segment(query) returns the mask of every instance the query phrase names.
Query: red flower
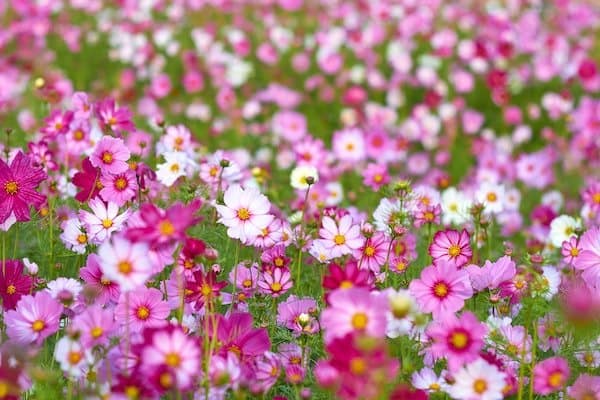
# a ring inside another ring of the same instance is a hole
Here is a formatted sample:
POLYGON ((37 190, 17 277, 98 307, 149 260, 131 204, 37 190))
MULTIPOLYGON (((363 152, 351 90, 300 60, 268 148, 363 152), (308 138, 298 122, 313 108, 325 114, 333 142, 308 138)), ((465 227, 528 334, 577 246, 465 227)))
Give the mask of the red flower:
POLYGON ((0 223, 4 223, 9 216, 14 212, 15 216, 18 221, 26 221, 30 220, 29 206, 32 205, 38 207, 44 203, 45 197, 36 191, 36 187, 47 178, 46 173, 40 168, 34 167, 30 158, 20 151, 9 165, 0 159, 0 223))
POLYGON ((0 262, 0 296, 2 299, 3 308, 8 309, 15 309, 18 302, 23 295, 30 294, 33 283, 33 279, 29 276, 23 274, 24 266, 20 260, 6 260, 0 262))
POLYGON ((99 178, 100 178, 100 169, 93 166, 90 161, 89 157, 86 157, 82 162, 83 171, 78 172, 73 176, 72 183, 81 190, 75 195, 75 199, 80 202, 84 203, 97 196, 102 188, 99 178))

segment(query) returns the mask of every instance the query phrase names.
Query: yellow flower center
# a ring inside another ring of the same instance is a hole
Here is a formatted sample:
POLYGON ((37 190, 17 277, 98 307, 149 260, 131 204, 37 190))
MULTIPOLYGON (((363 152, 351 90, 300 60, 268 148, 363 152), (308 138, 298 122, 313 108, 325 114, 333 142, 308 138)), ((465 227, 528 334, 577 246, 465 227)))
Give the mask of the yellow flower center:
POLYGON ((439 298, 444 298, 448 295, 449 289, 449 288, 446 283, 442 282, 439 282, 434 285, 434 294, 439 298))
POLYGON ((179 164, 173 163, 170 167, 171 172, 175 173, 179 172, 180 168, 179 164))
POLYGON ((246 221, 250 219, 250 213, 248 209, 246 208, 239 208, 241 209, 237 210, 237 215, 238 219, 243 220, 241 221, 246 221))
POLYGON ((432 391, 436 392, 440 390, 440 385, 436 382, 429 384, 429 389, 432 391))
POLYGON ((145 306, 141 306, 137 309, 136 314, 136 315, 139 319, 144 320, 148 319, 150 315, 150 310, 145 306))
POLYGON ((161 235, 166 236, 170 236, 174 234, 175 232, 175 228, 173 224, 168 220, 164 220, 159 223, 159 231, 161 235))
POLYGON ((90 333, 92 337, 92 338, 96 339, 103 335, 103 330, 101 327, 97 326, 93 328, 90 333))
POLYGON ((137 387, 133 386, 128 386, 124 391, 127 398, 127 399, 132 400, 137 400, 139 397, 140 390, 137 387))
POLYGON ((104 277, 102 277, 100 281, 101 284, 105 286, 111 285, 113 283, 110 280, 104 277))
POLYGON ((110 152, 106 151, 104 152, 103 153, 101 159, 106 164, 111 164, 113 161, 113 156, 110 152))
POLYGON ((80 244, 86 244, 87 242, 87 235, 82 233, 78 235, 76 241, 80 244))
POLYGON ((170 353, 166 355, 165 362, 169 367, 177 367, 181 364, 181 359, 179 355, 175 353, 170 353))
POLYGON ((428 211, 424 213, 424 219, 429 222, 433 221, 435 217, 434 213, 428 211))
POLYGON ((81 352, 77 351, 70 351, 68 355, 68 360, 70 364, 75 365, 79 363, 82 360, 83 356, 81 352))
POLYGON ((128 184, 128 182, 124 177, 120 177, 116 179, 114 185, 116 189, 121 191, 127 188, 128 184))
POLYGON ((473 388, 474 392, 478 394, 482 394, 485 393, 488 387, 487 382, 483 379, 480 378, 475 380, 473 384, 473 388))
POLYGON ((352 282, 348 280, 345 280, 341 282, 339 286, 341 288, 346 289, 350 288, 354 286, 353 282, 352 282))
POLYGON ((209 171, 209 175, 212 177, 216 177, 218 175, 219 169, 217 166, 212 166, 209 171))
POLYGON ((79 141, 81 141, 84 137, 84 133, 80 130, 76 130, 73 134, 73 136, 74 140, 79 141))
POLYGON ((45 322, 41 320, 35 320, 32 325, 32 329, 34 332, 38 332, 42 331, 45 327, 45 322))
POLYGON ((455 349, 461 350, 467 347, 469 340, 469 338, 467 334, 459 331, 460 332, 454 332, 452 333, 450 338, 450 342, 455 349))
POLYGON ((340 234, 338 234, 334 236, 334 243, 337 245, 341 245, 345 244, 346 240, 345 236, 340 234))
POLYGON ((14 195, 18 193, 19 189, 18 183, 16 181, 12 180, 13 181, 9 181, 4 184, 4 188, 5 192, 9 195, 14 195))
POLYGON ((374 182, 379 183, 383 180, 383 176, 380 174, 375 174, 373 178, 374 182))
POLYGON ((359 330, 364 330, 367 326, 369 318, 368 317, 365 313, 361 312, 354 314, 352 318, 351 323, 354 329, 359 330))
POLYGON ((281 291, 282 290, 282 286, 281 283, 277 282, 275 282, 271 284, 271 290, 276 293, 281 291))
POLYGON ((579 255, 579 249, 575 247, 572 247, 570 251, 570 255, 573 257, 575 257, 579 255))
POLYGON ((488 192, 486 197, 489 202, 495 202, 497 201, 497 197, 496 193, 492 192, 488 192))
POLYGON ((592 197, 592 201, 597 204, 600 204, 600 192, 596 192, 598 193, 594 193, 592 197))
POLYGON ((276 257, 274 260, 274 265, 277 267, 282 267, 284 264, 284 260, 280 257, 276 257))
POLYGON ((125 260, 118 263, 117 268, 119 272, 125 275, 127 275, 131 273, 133 269, 133 268, 132 264, 128 261, 125 260))
POLYGON ((113 225, 113 221, 110 219, 103 219, 102 222, 102 226, 106 229, 108 229, 112 227, 113 225))
POLYGON ((12 295, 16 293, 16 287, 13 285, 9 285, 6 290, 6 292, 8 295, 12 295))
POLYGON ((372 257, 375 253, 375 248, 372 246, 366 246, 364 252, 365 255, 369 257, 372 257))
POLYGON ((4 380, 3 380, 1 381, 0 382, 0 399, 5 399, 3 398, 8 397, 10 387, 8 382, 4 380))
POLYGON ((359 357, 356 357, 351 359, 350 364, 350 371, 355 375, 362 375, 366 372, 367 368, 367 367, 366 363, 364 359, 359 357))
POLYGON ((448 255, 449 255, 454 258, 458 256, 461 253, 461 249, 458 245, 454 244, 450 246, 448 250, 448 255))
POLYGON ((252 285, 252 281, 249 279, 245 279, 242 283, 243 287, 248 288, 250 288, 252 285))
POLYGON ((212 291, 212 287, 206 283, 203 283, 201 287, 201 292, 204 297, 207 297, 211 295, 213 290, 212 291))
POLYGON ((162 387, 166 389, 166 388, 170 388, 173 384, 173 380, 172 375, 166 372, 162 374, 161 374, 159 378, 159 382, 162 387))
POLYGON ((560 372, 558 371, 551 373, 548 379, 548 383, 551 387, 556 388, 561 386, 563 382, 564 378, 564 375, 560 372))

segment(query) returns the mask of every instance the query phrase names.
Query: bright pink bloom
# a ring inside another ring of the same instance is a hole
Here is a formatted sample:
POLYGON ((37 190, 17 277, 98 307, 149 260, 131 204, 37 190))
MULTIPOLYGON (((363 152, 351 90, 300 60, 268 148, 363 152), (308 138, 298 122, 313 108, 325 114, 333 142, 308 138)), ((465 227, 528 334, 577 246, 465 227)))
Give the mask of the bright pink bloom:
POLYGON ((152 288, 141 287, 129 293, 129 299, 126 295, 122 295, 114 312, 116 318, 123 326, 129 321, 132 331, 140 331, 146 327, 158 326, 165 321, 170 313, 170 308, 167 302, 163 300, 163 295, 158 289, 152 288))
POLYGON ((30 221, 30 216, 29 207, 32 205, 38 209, 46 200, 46 197, 40 194, 35 190, 38 185, 48 177, 42 168, 35 167, 29 157, 19 151, 9 165, 0 158, 0 224, 4 223, 13 212, 18 221, 30 221))
MULTIPOLYGON (((270 349, 270 340, 266 329, 262 328, 257 329, 253 328, 252 315, 248 313, 234 313, 226 317, 218 314, 217 327, 217 340, 222 344, 218 352, 225 356, 229 353, 236 355, 242 361, 247 361, 263 354, 270 349)), ((210 326, 208 334, 212 336, 214 328, 210 326)))
POLYGON ((197 339, 187 336, 179 326, 169 325, 163 328, 149 328, 144 331, 144 344, 140 351, 140 371, 147 376, 154 377, 152 381, 158 390, 165 391, 174 389, 179 390, 186 390, 192 387, 198 377, 201 370, 201 350, 197 339))
POLYGON ((362 288, 352 288, 348 289, 339 289, 331 293, 328 299, 329 305, 322 313, 321 318, 321 322, 324 333, 324 339, 327 344, 335 338, 342 337, 349 333, 355 332, 367 335, 373 337, 381 338, 385 337, 387 321, 386 314, 389 308, 389 302, 386 296, 376 294, 362 288))
POLYGON ((116 107, 114 99, 109 98, 95 104, 95 111, 98 119, 103 130, 110 130, 116 133, 121 133, 124 131, 133 131, 135 127, 132 121, 132 113, 125 107, 116 107))
POLYGON ((185 238, 185 231, 200 220, 193 215, 198 211, 201 204, 201 200, 196 200, 187 205, 177 202, 165 211, 150 203, 146 203, 141 206, 139 211, 139 215, 144 224, 142 227, 129 228, 126 233, 126 237, 134 242, 139 241, 144 241, 148 243, 154 248, 161 248, 172 244, 185 238))
POLYGON ((318 332, 319 326, 317 319, 313 316, 317 313, 317 304, 315 300, 311 298, 299 298, 293 295, 291 295, 287 300, 279 304, 278 307, 277 323, 291 330, 296 334, 305 333, 309 333, 310 334, 318 332))
POLYGON ((6 333, 9 338, 19 343, 25 344, 29 344, 34 342, 39 345, 43 340, 57 331, 59 327, 59 323, 63 308, 46 290, 33 295, 28 295, 21 298, 15 310, 10 310, 6 312, 4 322, 7 329, 6 333))
POLYGON ((600 376, 593 376, 586 374, 581 374, 576 380, 571 387, 567 391, 569 399, 578 400, 600 400, 600 376))
POLYGON ((533 371, 533 382, 535 393, 542 395, 547 395, 562 389, 566 384, 570 375, 570 371, 568 363, 563 357, 551 357, 536 364, 533 371))
POLYGON ((125 145, 122 139, 109 136, 103 136, 97 144, 94 151, 90 157, 90 161, 93 166, 100 168, 103 173, 119 174, 123 173, 129 169, 129 165, 127 162, 130 157, 130 151, 125 145))
POLYGON ((103 305, 110 301, 116 304, 120 296, 120 290, 117 283, 107 278, 103 273, 100 267, 100 258, 95 254, 90 254, 87 259, 86 266, 80 270, 80 276, 86 283, 88 288, 91 289, 91 295, 97 303, 103 305))
POLYGON ((73 111, 67 111, 63 113, 59 110, 55 110, 50 113, 50 115, 44 119, 44 125, 39 131, 44 134, 45 137, 52 138, 56 137, 57 135, 64 134, 69 131, 69 127, 73 119, 73 111))
POLYGON ((293 285, 292 277, 288 269, 276 268, 271 272, 263 273, 258 282, 258 286, 262 294, 263 293, 274 297, 278 297, 286 293, 293 285))
POLYGON ((387 168, 385 165, 370 163, 366 167, 363 172, 363 184, 375 191, 377 191, 383 186, 389 183, 390 179, 387 168))
POLYGON ((453 313, 460 310, 464 305, 465 300, 471 297, 473 293, 469 278, 469 274, 466 271, 457 269, 457 267, 449 263, 442 263, 437 266, 430 266, 424 269, 421 273, 420 279, 416 279, 411 282, 409 288, 410 293, 415 297, 422 311, 427 313, 432 312, 435 319, 447 313, 453 313))
POLYGON ((196 309, 200 309, 205 303, 212 302, 219 297, 221 289, 228 285, 226 281, 217 281, 217 274, 213 271, 209 271, 208 273, 204 273, 201 269, 197 271, 194 271, 193 275, 187 280, 185 288, 185 301, 189 303, 194 302, 196 309))
POLYGON ((479 358, 479 353, 483 346, 485 337, 487 330, 486 326, 480 322, 474 314, 470 312, 464 312, 460 317, 456 317, 454 314, 448 313, 433 321, 428 327, 426 331, 428 336, 433 342, 429 350, 435 359, 446 358, 450 370, 455 371, 465 364, 474 361, 479 358))
POLYGON ((0 260, 0 297, 2 300, 2 307, 6 310, 14 309, 22 296, 30 294, 33 284, 33 279, 29 276, 23 274, 24 266, 22 260, 0 260))
POLYGON ((472 251, 470 245, 470 240, 468 232, 464 228, 460 233, 455 230, 450 229, 443 231, 439 231, 434 235, 433 240, 429 248, 429 253, 433 259, 433 264, 437 266, 442 263, 447 262, 452 264, 459 268, 466 264, 472 257, 472 251))
POLYGON ((112 202, 119 206, 123 206, 127 202, 135 198, 138 190, 138 186, 135 172, 128 168, 126 171, 116 174, 106 173, 101 176, 100 180, 103 187, 100 191, 100 195, 102 199, 108 202, 112 202))
POLYGON ((328 266, 328 274, 323 277, 322 285, 325 289, 329 289, 329 293, 325 296, 327 300, 330 293, 338 288, 347 289, 354 287, 362 287, 368 289, 372 289, 374 285, 372 278, 368 270, 364 269, 358 269, 357 263, 352 261, 345 265, 345 267, 339 265, 335 263, 330 263, 328 266))
POLYGON ((575 236, 571 236, 568 240, 564 241, 561 248, 561 253, 563 257, 563 262, 566 264, 571 265, 575 264, 576 260, 580 254, 582 250, 581 246, 579 243, 579 239, 575 236))
POLYGON ((366 268, 376 273, 380 271, 380 267, 385 264, 388 251, 390 244, 389 239, 383 231, 376 231, 372 236, 366 239, 363 246, 359 249, 354 251, 354 258, 358 260, 361 269, 366 268))

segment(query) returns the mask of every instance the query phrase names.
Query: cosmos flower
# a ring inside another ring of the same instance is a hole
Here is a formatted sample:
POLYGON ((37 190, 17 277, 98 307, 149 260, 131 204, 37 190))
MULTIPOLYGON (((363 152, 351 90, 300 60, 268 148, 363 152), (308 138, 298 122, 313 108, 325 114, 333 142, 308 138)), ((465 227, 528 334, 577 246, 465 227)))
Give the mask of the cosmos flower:
POLYGON ((275 268, 271 273, 263 273, 258 281, 259 290, 263 293, 274 297, 278 297, 284 294, 294 285, 289 270, 280 268, 275 268))
POLYGON ((551 357, 537 363, 536 364, 533 371, 533 383, 535 393, 542 395, 547 395, 562 389, 568 381, 570 375, 570 371, 568 363, 563 357, 551 357))
POLYGON ((472 258, 472 252, 470 244, 470 240, 468 232, 464 229, 459 233, 457 230, 438 231, 434 236, 432 242, 429 247, 429 253, 433 260, 434 265, 439 265, 443 263, 449 263, 459 268, 465 265, 472 258))
POLYGON ((120 231, 130 214, 129 210, 125 210, 122 214, 118 214, 120 208, 113 202, 105 203, 99 198, 93 198, 88 204, 93 213, 84 210, 80 210, 79 215, 80 220, 84 224, 88 242, 96 244, 100 244, 111 237, 113 233, 120 231))
POLYGON ((460 400, 500 400, 504 398, 503 391, 506 385, 505 380, 506 374, 502 372, 495 366, 488 363, 484 360, 480 358, 475 361, 465 366, 453 375, 454 382, 447 391, 454 398, 460 400))
POLYGON ((250 241, 257 236, 271 223, 274 218, 269 212, 271 205, 268 199, 255 188, 242 189, 240 185, 234 184, 227 189, 224 194, 224 205, 215 205, 220 216, 219 222, 228 227, 227 234, 232 238, 239 239, 243 242, 250 241))
POLYGON ((135 172, 129 168, 125 171, 117 174, 103 173, 100 179, 102 186, 102 188, 99 193, 103 200, 107 202, 111 202, 117 204, 118 206, 122 206, 127 202, 135 198, 138 190, 138 185, 135 172))
POLYGON ((2 307, 6 310, 14 309, 22 296, 30 294, 33 284, 33 279, 29 276, 24 274, 24 266, 22 261, 18 260, 0 260, 0 297, 2 300, 2 307))
POLYGON ((17 221, 30 221, 30 216, 29 207, 32 206, 38 208, 46 201, 46 197, 36 191, 36 187, 47 178, 46 174, 41 168, 33 166, 30 158, 21 152, 17 154, 9 165, 0 158, 0 223, 4 223, 13 213, 17 221))
POLYGON ((339 338, 353 332, 364 334, 372 337, 381 338, 385 337, 386 328, 387 322, 386 313, 389 308, 389 303, 386 297, 371 293, 367 290, 362 288, 351 288, 349 289, 339 289, 331 293, 328 298, 329 306, 323 310, 321 317, 321 322, 324 333, 324 339, 327 344, 335 338, 339 338))
POLYGON ((106 278, 118 284, 121 292, 130 292, 144 285, 147 279, 151 276, 154 263, 150 259, 148 253, 149 248, 147 244, 142 242, 136 243, 132 243, 123 237, 119 236, 114 236, 111 241, 105 241, 98 249, 99 262, 101 270, 106 278))
POLYGON ((75 195, 75 199, 80 202, 84 203, 99 195, 100 191, 102 188, 102 184, 100 180, 100 169, 93 166, 88 156, 82 161, 82 170, 75 173, 72 179, 72 183, 80 189, 78 193, 75 195))
POLYGON ((64 307, 59 303, 46 291, 42 291, 32 295, 23 296, 17 304, 16 309, 6 312, 4 321, 7 328, 6 333, 9 338, 21 344, 42 343, 44 339, 58 331, 60 318, 64 307))
POLYGON ((336 258, 346 254, 350 254, 359 249, 363 245, 364 239, 360 232, 360 227, 353 223, 353 218, 349 215, 345 215, 340 219, 338 224, 330 217, 327 216, 322 219, 322 227, 319 231, 320 241, 323 245, 330 253, 330 258, 336 258))
POLYGON ((409 286, 410 293, 414 296, 422 311, 433 314, 434 318, 436 318, 447 313, 452 313, 460 310, 464 305, 465 300, 471 297, 473 292, 467 271, 457 269, 453 264, 447 263, 442 263, 437 266, 429 266, 422 271, 420 278, 412 281, 409 286))
POLYGON ((103 136, 97 144, 90 158, 91 165, 100 169, 103 173, 118 174, 123 173, 129 169, 128 161, 130 157, 130 151, 124 143, 122 139, 109 136, 103 136))
POLYGON ((170 313, 170 308, 167 302, 163 300, 163 295, 158 289, 154 288, 139 287, 139 288, 129 293, 130 296, 122 295, 114 311, 115 318, 122 324, 129 323, 132 331, 140 331, 147 327, 160 326, 166 319, 170 313))

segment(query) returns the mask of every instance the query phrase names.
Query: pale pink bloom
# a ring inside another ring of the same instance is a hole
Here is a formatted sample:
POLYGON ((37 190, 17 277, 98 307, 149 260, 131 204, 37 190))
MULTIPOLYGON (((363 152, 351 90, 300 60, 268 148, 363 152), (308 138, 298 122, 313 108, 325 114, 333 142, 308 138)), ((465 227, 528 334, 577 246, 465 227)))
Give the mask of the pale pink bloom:
POLYGON ((88 238, 86 230, 81 222, 78 218, 69 218, 62 226, 63 232, 61 233, 60 238, 66 247, 76 253, 81 254, 85 253, 88 242, 88 238))
POLYGON ((267 272, 263 273, 258 282, 258 286, 261 293, 269 295, 273 297, 278 297, 284 294, 294 285, 289 270, 280 268, 274 268, 271 273, 267 272))
POLYGON ((167 318, 170 313, 170 308, 167 302, 163 300, 163 295, 157 288, 147 288, 143 286, 127 294, 122 294, 114 311, 116 320, 120 322, 123 327, 128 322, 132 331, 140 331, 146 327, 157 326, 161 325, 167 318))
POLYGON ((132 243, 121 236, 114 236, 110 242, 106 241, 99 247, 98 252, 100 267, 106 278, 119 284, 121 291, 126 292, 136 289, 144 285, 147 279, 151 276, 154 264, 149 257, 149 249, 147 244, 143 242, 132 243))
POLYGON ((92 347, 98 345, 107 345, 114 328, 114 314, 112 310, 104 309, 96 305, 92 305, 76 316, 75 316, 69 329, 73 332, 78 332, 82 344, 87 347, 92 347))
POLYGON ((88 203, 93 212, 92 213, 80 209, 79 217, 85 225, 89 243, 100 244, 110 237, 115 232, 120 231, 124 223, 130 215, 129 210, 125 210, 122 214, 118 215, 119 208, 115 203, 109 202, 105 204, 99 197, 91 199, 88 203))
POLYGON ((220 216, 219 222, 228 227, 228 236, 235 239, 239 239, 243 242, 251 241, 261 234, 263 229, 267 228, 274 218, 274 216, 268 213, 271 207, 269 200, 255 188, 242 189, 240 185, 234 184, 225 191, 224 198, 224 205, 215 205, 220 216))
POLYGON ((4 321, 8 338, 13 340, 18 343, 29 344, 34 342, 39 345, 43 340, 57 331, 59 327, 59 323, 63 308, 47 291, 41 291, 34 295, 23 296, 18 302, 15 310, 8 310, 5 314, 4 321))
POLYGON ((361 234, 359 225, 352 225, 353 221, 351 215, 345 215, 340 220, 338 225, 331 217, 325 216, 322 221, 322 228, 318 231, 321 237, 320 242, 330 253, 330 258, 335 258, 347 254, 351 254, 356 250, 360 249, 364 242, 364 239, 361 234))
POLYGON ((574 259, 574 267, 580 270, 583 270, 583 278, 593 287, 600 278, 600 228, 594 227, 585 232, 581 237, 579 243, 580 250, 578 257, 574 259))

